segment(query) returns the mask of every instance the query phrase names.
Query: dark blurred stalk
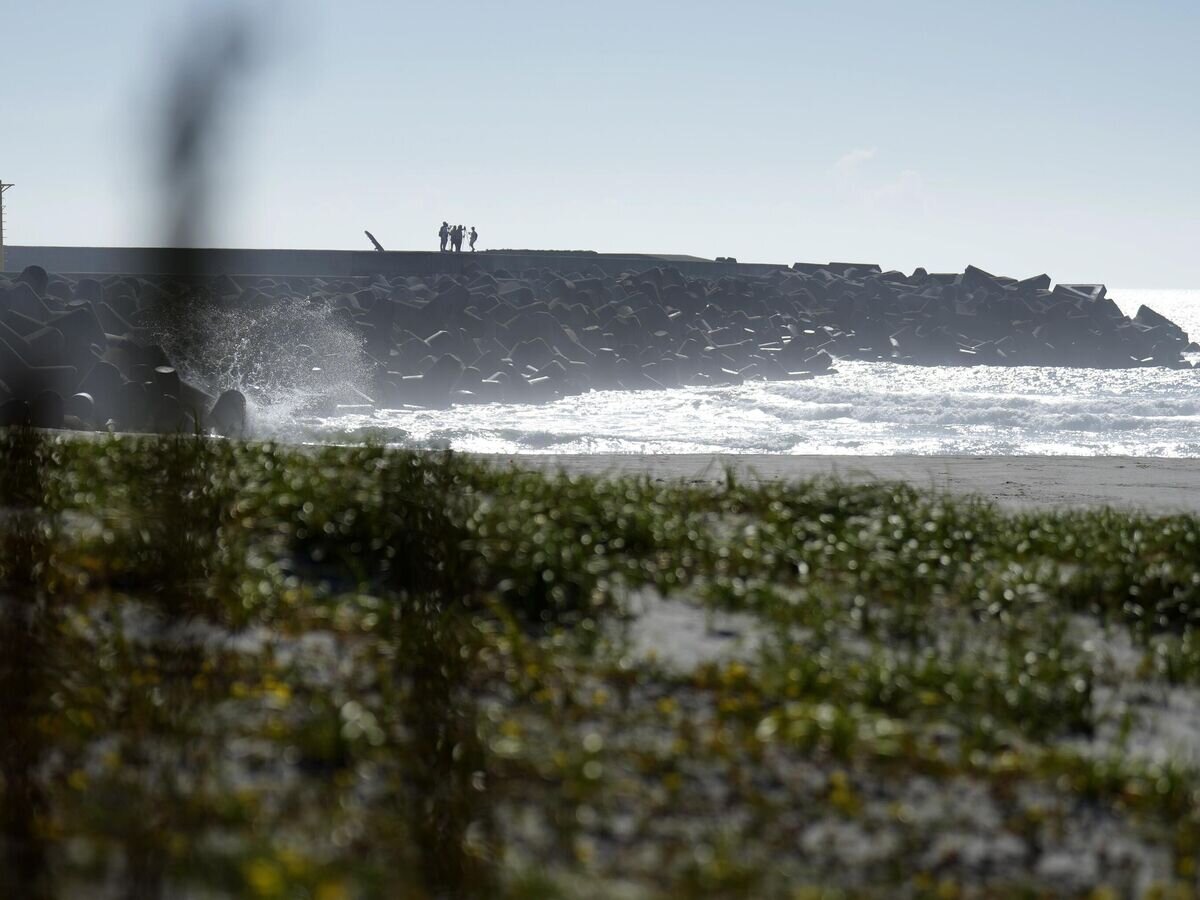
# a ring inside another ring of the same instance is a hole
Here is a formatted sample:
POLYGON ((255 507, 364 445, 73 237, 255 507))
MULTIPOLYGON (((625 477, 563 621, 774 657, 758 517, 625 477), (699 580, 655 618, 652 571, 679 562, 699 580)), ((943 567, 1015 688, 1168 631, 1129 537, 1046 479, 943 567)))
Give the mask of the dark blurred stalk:
MULTIPOLYGON (((152 733, 141 735, 147 746, 134 749, 145 765, 153 767, 149 808, 125 839, 126 865, 125 896, 131 900, 153 900, 166 894, 171 879, 168 845, 193 847, 206 825, 185 809, 188 800, 176 788, 180 773, 190 771, 197 755, 195 734, 210 716, 214 699, 195 686, 204 661, 204 647, 190 625, 229 622, 222 609, 230 598, 222 594, 218 571, 223 569, 221 536, 231 497, 222 491, 217 453, 197 426, 197 433, 168 435, 154 441, 153 471, 140 473, 146 542, 140 562, 161 621, 155 648, 166 701, 155 714, 152 733), (164 761, 154 751, 164 743, 173 749, 164 761)), ((222 124, 249 57, 250 33, 247 20, 231 14, 196 23, 168 83, 162 138, 161 195, 169 256, 165 320, 177 329, 174 364, 202 358, 206 347, 196 319, 197 304, 204 295, 203 274, 190 251, 207 235, 222 124)))
POLYGON ((0 790, 0 839, 3 843, 3 855, 0 859, 0 897, 42 898, 52 896, 44 828, 48 812, 45 786, 39 782, 39 771, 48 750, 43 721, 51 705, 56 612, 45 584, 50 565, 50 511, 47 507, 43 467, 45 437, 28 427, 17 427, 0 437, 3 453, 0 462, 0 516, 2 520, 2 556, 0 560, 0 790))
POLYGON ((465 510, 460 508, 462 487, 457 481, 457 465, 452 455, 440 460, 405 453, 388 455, 380 471, 381 521, 378 525, 387 559, 387 586, 391 589, 399 681, 407 686, 402 716, 408 732, 408 745, 400 752, 410 796, 395 798, 404 804, 416 855, 416 874, 430 897, 494 897, 496 890, 493 861, 494 832, 486 749, 479 736, 473 677, 477 639, 472 617, 480 612, 474 601, 471 562, 466 552, 465 510))
POLYGON ((494 895, 494 878, 488 850, 494 834, 489 805, 486 750, 477 733, 477 711, 471 695, 470 621, 452 599, 448 602, 410 600, 405 612, 409 618, 399 643, 402 673, 411 686, 403 716, 410 729, 409 777, 413 792, 409 825, 418 854, 417 869, 424 886, 433 897, 485 897, 494 895))

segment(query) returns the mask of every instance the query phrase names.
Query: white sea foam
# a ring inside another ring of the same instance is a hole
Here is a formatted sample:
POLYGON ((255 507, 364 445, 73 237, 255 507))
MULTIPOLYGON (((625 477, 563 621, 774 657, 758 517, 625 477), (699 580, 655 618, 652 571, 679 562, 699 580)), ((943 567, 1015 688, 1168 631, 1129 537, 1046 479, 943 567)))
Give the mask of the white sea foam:
MULTIPOLYGON (((623 453, 742 452, 790 454, 1126 454, 1138 456, 1200 456, 1200 370, 1135 369, 1111 370, 1035 367, 915 367, 885 363, 841 362, 836 374, 804 382, 752 383, 734 387, 635 392, 594 392, 542 405, 459 406, 446 410, 399 409, 324 418, 274 418, 274 434, 291 440, 356 441, 371 438, 387 442, 450 446, 467 451, 501 453, 623 453)), ((1200 291, 1112 291, 1123 310, 1132 315, 1145 302, 1200 338, 1200 291)))
POLYGON ((350 399, 349 389, 364 386, 368 372, 360 338, 349 327, 338 321, 325 303, 312 303, 303 297, 276 299, 264 308, 249 310, 214 301, 199 301, 182 316, 178 309, 164 311, 150 327, 170 358, 177 361, 186 379, 215 394, 233 387, 246 394, 252 416, 262 432, 286 437, 295 427, 296 418, 310 402, 323 398, 350 399))

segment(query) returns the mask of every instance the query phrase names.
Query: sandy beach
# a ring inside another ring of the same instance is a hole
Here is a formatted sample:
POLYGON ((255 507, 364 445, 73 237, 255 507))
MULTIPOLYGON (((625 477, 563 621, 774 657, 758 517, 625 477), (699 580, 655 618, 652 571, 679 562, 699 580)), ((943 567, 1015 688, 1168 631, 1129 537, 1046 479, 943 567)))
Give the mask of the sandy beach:
POLYGON ((490 456, 490 460, 532 469, 597 474, 648 474, 658 479, 720 480, 727 465, 751 481, 835 476, 852 481, 895 480, 954 494, 982 496, 1010 509, 1042 509, 1058 507, 1096 508, 1106 506, 1163 514, 1200 512, 1200 459, 1107 457, 1027 456, 1020 457, 701 455, 544 455, 490 456))

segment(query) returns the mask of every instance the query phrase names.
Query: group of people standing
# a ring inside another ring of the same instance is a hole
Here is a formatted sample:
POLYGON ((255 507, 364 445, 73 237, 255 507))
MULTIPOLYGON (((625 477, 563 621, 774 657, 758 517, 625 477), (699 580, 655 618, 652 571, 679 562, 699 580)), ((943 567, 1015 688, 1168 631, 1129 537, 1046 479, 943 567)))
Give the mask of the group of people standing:
POLYGON ((469 247, 471 252, 475 252, 475 246, 478 236, 476 228, 472 225, 468 234, 464 225, 451 226, 444 221, 439 230, 440 250, 444 252, 448 250, 448 243, 453 252, 461 252, 464 236, 467 235, 469 239, 469 247))

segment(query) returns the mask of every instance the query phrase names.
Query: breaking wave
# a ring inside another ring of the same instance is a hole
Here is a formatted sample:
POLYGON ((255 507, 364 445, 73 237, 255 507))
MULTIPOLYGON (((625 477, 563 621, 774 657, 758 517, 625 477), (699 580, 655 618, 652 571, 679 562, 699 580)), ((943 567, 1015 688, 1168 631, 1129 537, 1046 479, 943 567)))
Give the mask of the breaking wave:
POLYGON ((257 431, 272 434, 292 431, 296 418, 315 405, 354 401, 369 378, 361 338, 335 316, 328 304, 311 302, 305 297, 276 299, 250 310, 214 300, 197 300, 188 310, 160 310, 148 326, 185 378, 214 394, 234 388, 246 394, 257 431))
POLYGON ((1056 453, 1200 456, 1200 371, 1141 370, 1119 376, 1137 385, 1128 392, 1104 390, 1101 381, 1114 373, 1085 370, 913 368, 877 363, 851 363, 818 382, 749 384, 736 387, 647 392, 595 392, 539 406, 501 405, 464 406, 435 411, 410 408, 314 421, 310 435, 340 441, 370 426, 403 432, 405 442, 447 444, 461 450, 497 453, 913 453, 1029 454, 1056 453), (1058 390, 1037 394, 1030 389, 1050 372, 1058 390), (896 387, 915 374, 924 382, 924 391, 896 387))

